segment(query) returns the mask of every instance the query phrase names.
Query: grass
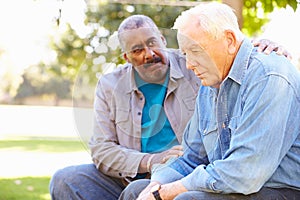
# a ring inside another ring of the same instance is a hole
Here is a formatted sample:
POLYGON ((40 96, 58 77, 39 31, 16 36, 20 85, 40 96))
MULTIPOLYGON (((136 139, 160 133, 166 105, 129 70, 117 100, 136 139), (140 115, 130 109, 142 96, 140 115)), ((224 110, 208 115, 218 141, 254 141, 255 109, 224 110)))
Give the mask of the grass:
POLYGON ((22 139, 14 140, 12 139, 8 140, 0 141, 0 150, 3 149, 7 150, 18 149, 24 151, 35 151, 50 152, 54 153, 65 152, 71 152, 82 151, 85 147, 82 143, 81 141, 73 140, 53 140, 38 138, 28 138, 26 139, 22 139))
POLYGON ((22 178, 0 179, 0 186, 1 190, 0 197, 1 200, 51 200, 48 188, 50 177, 22 177, 22 178))
MULTIPOLYGON (((81 141, 71 140, 50 139, 34 138, 24 138, 19 139, 0 140, 0 157, 1 153, 8 154, 11 152, 19 152, 26 155, 35 154, 36 152, 43 153, 47 154, 52 153, 59 155, 63 153, 86 151, 86 147, 81 141)), ((26 175, 22 177, 0 177, 0 200, 50 200, 49 187, 50 176, 42 176, 34 177, 26 175)), ((20 167, 22 167, 22 163, 20 163, 20 167)))

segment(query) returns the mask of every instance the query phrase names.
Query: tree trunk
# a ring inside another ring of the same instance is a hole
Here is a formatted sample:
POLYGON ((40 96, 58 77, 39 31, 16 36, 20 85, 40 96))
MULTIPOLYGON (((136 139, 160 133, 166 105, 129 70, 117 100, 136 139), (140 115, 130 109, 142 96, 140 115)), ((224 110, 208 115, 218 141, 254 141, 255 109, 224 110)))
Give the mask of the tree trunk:
POLYGON ((243 10, 244 0, 222 0, 222 2, 230 6, 234 9, 237 16, 240 29, 242 29, 243 25, 243 17, 242 12, 243 10))

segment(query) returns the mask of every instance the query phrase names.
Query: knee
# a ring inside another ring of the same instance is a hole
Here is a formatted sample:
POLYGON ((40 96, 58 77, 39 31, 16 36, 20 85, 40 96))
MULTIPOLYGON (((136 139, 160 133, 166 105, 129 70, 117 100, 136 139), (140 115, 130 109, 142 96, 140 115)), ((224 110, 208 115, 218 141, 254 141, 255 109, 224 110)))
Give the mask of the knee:
POLYGON ((190 195, 189 195, 185 192, 186 193, 182 193, 178 195, 173 199, 175 200, 186 200, 190 199, 190 195))
POLYGON ((59 170, 54 173, 50 180, 49 187, 50 194, 53 196, 57 192, 66 190, 66 187, 68 187, 68 182, 76 180, 74 178, 76 177, 75 173, 76 171, 72 168, 74 168, 72 165, 71 167, 67 167, 59 170))
POLYGON ((52 176, 50 180, 49 188, 51 195, 53 192, 55 187, 61 188, 59 187, 62 187, 57 185, 62 185, 63 183, 62 179, 63 181, 63 179, 61 175, 63 175, 63 169, 60 170, 55 172, 52 176))
POLYGON ((208 196, 205 196, 205 193, 198 191, 187 191, 189 192, 185 192, 180 194, 173 199, 176 200, 201 200, 212 199, 216 199, 208 196))
POLYGON ((119 199, 122 200, 132 200, 137 199, 137 198, 142 191, 147 187, 150 182, 150 180, 148 179, 141 179, 132 182, 125 188, 121 194, 119 199))

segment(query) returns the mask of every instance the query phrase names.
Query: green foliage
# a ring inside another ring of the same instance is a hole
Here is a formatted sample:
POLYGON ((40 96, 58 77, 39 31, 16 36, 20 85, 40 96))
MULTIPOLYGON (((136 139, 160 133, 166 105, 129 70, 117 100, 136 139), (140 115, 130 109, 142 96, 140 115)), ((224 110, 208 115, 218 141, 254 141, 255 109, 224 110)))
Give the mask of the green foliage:
POLYGON ((292 7, 294 11, 297 9, 297 0, 244 0, 243 15, 244 21, 242 31, 249 36, 254 36, 259 34, 263 32, 262 31, 261 27, 269 21, 268 17, 269 13, 273 12, 275 8, 285 8, 288 6, 292 7))
MULTIPOLYGON (((124 3, 110 3, 109 1, 95 0, 97 3, 88 6, 86 13, 86 27, 91 31, 83 38, 79 37, 72 27, 67 26, 66 31, 59 40, 53 38, 52 43, 52 47, 57 54, 57 60, 49 66, 41 63, 40 67, 47 67, 47 72, 51 72, 52 76, 51 82, 47 82, 48 88, 43 88, 51 91, 55 88, 61 87, 57 94, 60 98, 68 93, 70 96, 70 90, 67 91, 67 85, 73 85, 75 82, 75 90, 73 94, 74 100, 92 99, 93 90, 86 92, 87 85, 95 85, 98 78, 110 68, 115 67, 125 62, 123 58, 121 49, 117 45, 117 40, 115 32, 122 21, 130 15, 139 14, 143 14, 152 18, 167 39, 168 47, 177 48, 176 33, 174 30, 170 30, 177 16, 184 10, 190 7, 179 6, 163 5, 159 1, 157 5, 152 4, 124 3)), ((268 21, 268 14, 272 12, 275 8, 284 8, 290 5, 295 11, 297 7, 297 0, 244 0, 243 15, 243 32, 250 37, 260 34, 262 31, 261 27, 268 21)), ((23 96, 26 94, 37 92, 38 88, 35 84, 37 77, 24 77, 24 83, 30 86, 29 88, 20 90, 24 92, 18 96, 23 96)), ((44 84, 46 82, 39 82, 44 84)))
POLYGON ((22 77, 23 80, 18 89, 17 94, 15 98, 17 101, 27 97, 34 96, 39 96, 47 94, 51 95, 51 94, 55 96, 57 101, 64 98, 70 97, 71 87, 71 83, 70 78, 62 76, 60 71, 55 66, 48 68, 42 64, 36 66, 32 66, 26 69, 22 77))
MULTIPOLYGON (((143 14, 151 17, 166 37, 168 42, 168 47, 177 48, 176 33, 170 30, 177 16, 184 10, 188 9, 190 7, 165 5, 118 3, 107 3, 110 1, 98 1, 98 5, 94 5, 87 10, 86 15, 87 15, 86 22, 87 26, 93 27, 93 31, 87 36, 86 40, 91 41, 88 45, 91 50, 85 60, 85 69, 80 69, 79 73, 81 77, 88 76, 89 78, 89 83, 95 84, 96 79, 95 75, 98 71, 99 74, 105 73, 105 66, 109 63, 114 63, 119 64, 124 63, 121 50, 118 48, 112 47, 108 44, 112 38, 115 37, 114 33, 117 29, 120 23, 126 18, 131 15, 138 14, 143 14), (99 63, 94 61, 100 58, 105 58, 105 62, 99 63), (101 46, 106 50, 100 52, 96 50, 101 46)), ((289 5, 295 10, 297 6, 297 0, 285 0, 287 1, 278 0, 274 1, 270 0, 244 0, 244 7, 243 11, 244 23, 243 30, 247 35, 252 36, 261 32, 261 28, 267 21, 267 14, 273 11, 275 7, 285 7, 289 5)))
POLYGON ((101 55, 105 55, 107 62, 123 63, 122 54, 121 50, 118 48, 116 49, 112 48, 107 44, 111 35, 117 30, 120 23, 126 18, 132 15, 137 14, 143 14, 148 16, 152 18, 159 28, 162 28, 162 31, 169 41, 168 42, 168 47, 177 47, 177 43, 175 39, 174 30, 172 36, 167 37, 169 33, 172 34, 172 31, 168 31, 172 26, 175 19, 186 7, 182 7, 162 6, 153 5, 135 4, 136 5, 113 3, 99 3, 98 7, 90 9, 87 13, 88 25, 99 28, 100 27, 106 29, 107 33, 102 33, 96 30, 89 37, 89 41, 97 41, 103 45, 107 46, 108 52, 98 53, 95 50, 97 47, 97 46, 90 45, 95 49, 91 54, 91 60, 101 55))
POLYGON ((52 49, 57 53, 57 58, 56 62, 52 63, 51 66, 50 71, 57 76, 64 77, 70 80, 75 80, 78 71, 82 64, 82 63, 86 62, 86 53, 84 49, 87 44, 88 46, 88 39, 84 39, 80 38, 72 28, 67 24, 66 31, 61 36, 59 41, 52 37, 51 43, 52 49))
MULTIPOLYGON (((86 21, 86 25, 92 29, 91 33, 86 38, 89 42, 85 48, 90 49, 88 54, 81 52, 87 56, 84 63, 78 72, 75 88, 73 96, 75 101, 81 98, 85 98, 89 95, 81 93, 80 88, 84 88, 86 84, 95 85, 97 79, 96 75, 101 75, 106 72, 108 68, 113 68, 120 64, 124 63, 123 55, 121 50, 118 45, 116 33, 118 27, 123 20, 128 17, 135 14, 143 14, 151 17, 160 29, 166 38, 169 47, 177 48, 176 33, 174 30, 170 30, 176 17, 184 10, 188 7, 159 6, 155 5, 133 4, 107 3, 100 3, 97 6, 89 7, 86 13, 87 16, 86 21)), ((93 94, 92 89, 89 93, 93 94)))

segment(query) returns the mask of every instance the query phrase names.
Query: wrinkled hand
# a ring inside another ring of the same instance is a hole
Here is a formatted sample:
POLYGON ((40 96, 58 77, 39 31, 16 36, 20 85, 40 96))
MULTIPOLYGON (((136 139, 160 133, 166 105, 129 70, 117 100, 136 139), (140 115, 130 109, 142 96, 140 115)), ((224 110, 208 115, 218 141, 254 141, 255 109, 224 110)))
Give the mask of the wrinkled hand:
POLYGON ((180 145, 176 145, 169 149, 160 153, 154 155, 154 156, 151 162, 151 167, 154 164, 158 164, 158 163, 162 164, 169 160, 171 158, 178 157, 183 155, 183 147, 180 145))
POLYGON ((253 40, 252 43, 255 47, 258 47, 257 51, 260 52, 264 52, 265 54, 269 54, 273 51, 274 51, 279 55, 283 55, 289 59, 290 60, 292 60, 292 56, 291 55, 283 46, 276 43, 270 40, 266 39, 261 39, 259 40, 253 40))
POLYGON ((138 200, 155 200, 154 196, 153 195, 150 191, 153 186, 159 183, 155 182, 151 182, 139 195, 137 199, 138 200))
MULTIPOLYGON (((161 189, 159 191, 161 199, 168 200, 173 200, 177 196, 180 194, 188 191, 181 182, 182 181, 178 180, 177 181, 161 185, 161 189)), ((152 193, 151 192, 151 188, 155 185, 160 183, 156 181, 152 181, 140 194, 137 199, 138 200, 153 200, 155 199, 152 193)))

